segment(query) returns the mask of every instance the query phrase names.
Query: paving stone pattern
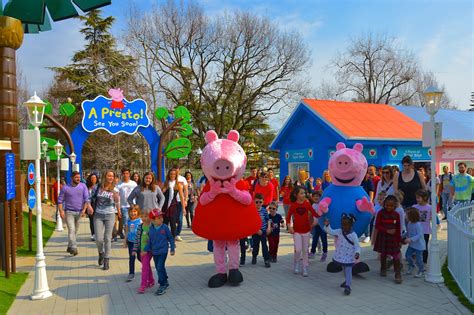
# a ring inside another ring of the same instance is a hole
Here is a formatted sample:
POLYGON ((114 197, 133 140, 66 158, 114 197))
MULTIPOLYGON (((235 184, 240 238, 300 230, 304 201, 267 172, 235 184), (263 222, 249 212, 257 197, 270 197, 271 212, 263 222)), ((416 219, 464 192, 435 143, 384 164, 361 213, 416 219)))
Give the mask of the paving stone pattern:
MULTIPOLYGON (((34 272, 30 272, 28 279, 21 289, 8 314, 33 314, 471 314, 443 284, 435 285, 405 274, 403 284, 398 285, 393 282, 393 270, 385 279, 378 275, 379 266, 377 257, 368 244, 363 244, 362 259, 370 265, 371 271, 353 279, 351 296, 344 296, 340 284, 343 280, 343 274, 330 274, 325 271, 326 263, 319 262, 320 256, 310 261, 309 278, 292 274, 293 243, 290 235, 282 231, 279 252, 279 260, 268 269, 264 267, 263 259, 259 256, 257 265, 250 265, 251 257, 247 256, 247 264, 241 268, 245 281, 238 287, 225 286, 217 289, 207 288, 208 278, 214 274, 213 256, 206 251, 207 241, 197 237, 188 229, 183 230, 183 242, 177 242, 176 256, 168 256, 167 264, 170 286, 166 294, 159 296, 153 295, 157 288, 149 289, 142 295, 137 294, 141 268, 138 261, 136 278, 130 283, 125 282, 128 272, 128 253, 121 242, 113 243, 111 270, 103 271, 97 265, 97 248, 89 239, 87 219, 82 219, 79 236, 79 256, 71 257, 66 252, 67 232, 55 232, 45 249, 49 286, 53 293, 52 297, 43 301, 30 301, 29 296, 33 290, 34 272)), ((442 254, 446 252, 446 230, 440 232, 442 254)), ((330 250, 328 261, 332 255, 333 243, 330 238, 330 250)))

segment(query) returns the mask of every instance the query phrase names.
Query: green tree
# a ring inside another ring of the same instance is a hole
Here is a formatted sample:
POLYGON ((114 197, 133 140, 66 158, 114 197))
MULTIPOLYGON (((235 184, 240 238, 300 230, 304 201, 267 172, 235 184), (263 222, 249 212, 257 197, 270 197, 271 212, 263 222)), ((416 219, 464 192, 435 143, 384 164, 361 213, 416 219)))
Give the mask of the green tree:
MULTIPOLYGON (((99 95, 107 95, 110 88, 122 88, 127 99, 133 99, 136 95, 131 83, 135 74, 136 64, 134 58, 124 53, 117 48, 116 41, 110 31, 115 20, 113 16, 103 17, 100 10, 92 10, 84 16, 78 17, 84 26, 79 30, 86 42, 84 48, 74 54, 70 64, 65 66, 51 68, 55 73, 54 79, 48 90, 47 97, 54 105, 64 103, 69 99, 68 103, 75 104, 76 114, 71 116, 63 115, 62 108, 56 108, 52 111, 55 117, 62 116, 61 121, 71 132, 82 119, 82 108, 80 104, 87 99, 93 99, 99 95)), ((85 145, 82 153, 83 159, 83 168, 94 167, 98 169, 112 168, 117 170, 124 166, 130 166, 134 160, 136 168, 148 168, 150 164, 139 157, 147 154, 145 142, 139 135, 130 136, 123 134, 113 136, 103 131, 96 131, 90 136, 85 145)), ((72 110, 68 106, 67 110, 72 110)))

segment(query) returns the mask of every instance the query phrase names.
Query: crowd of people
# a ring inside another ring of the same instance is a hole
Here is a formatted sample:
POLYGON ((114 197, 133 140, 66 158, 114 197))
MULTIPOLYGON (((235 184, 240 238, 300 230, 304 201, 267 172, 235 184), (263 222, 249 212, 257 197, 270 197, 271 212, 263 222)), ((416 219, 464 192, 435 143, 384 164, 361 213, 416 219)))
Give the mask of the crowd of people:
MULTIPOLYGON (((255 265, 261 248, 264 266, 270 268, 272 263, 277 263, 281 228, 294 236, 294 256, 293 273, 307 277, 309 273, 309 260, 320 254, 320 261, 325 262, 328 254, 328 233, 338 240, 333 258, 344 270, 345 280, 341 286, 346 294, 351 294, 352 266, 358 261, 360 254, 359 241, 372 243, 380 258, 380 276, 386 276, 390 257, 394 265, 396 282, 401 283, 402 245, 407 244, 406 258, 410 275, 417 266, 416 277, 422 277, 428 257, 428 244, 431 231, 430 181, 432 180, 430 170, 416 169, 411 158, 407 156, 402 159, 402 170, 395 166, 369 166, 361 185, 374 205, 375 213, 369 226, 360 240, 351 229, 356 219, 350 215, 342 215, 341 220, 341 229, 332 229, 329 221, 318 214, 318 206, 325 189, 332 185, 330 173, 326 169, 320 178, 314 178, 304 170, 299 171, 297 180, 286 175, 281 182, 275 177, 272 169, 251 168, 247 180, 250 193, 262 220, 261 228, 254 234, 240 240, 241 253, 240 265, 245 266, 247 252, 252 254, 251 263, 255 265), (280 202, 283 206, 284 214, 277 213, 280 202)), ((78 256, 77 237, 80 216, 88 214, 91 240, 96 242, 98 254, 98 264, 104 271, 110 268, 111 243, 123 238, 123 246, 128 249, 129 261, 129 273, 126 280, 131 282, 135 276, 135 266, 137 258, 142 264, 141 283, 137 292, 142 293, 156 284, 150 264, 153 259, 158 276, 159 287, 155 294, 164 294, 169 285, 165 266, 168 254, 175 255, 175 241, 182 241, 181 234, 184 218, 189 229, 192 225, 194 210, 201 192, 207 181, 204 175, 195 182, 192 173, 188 171, 182 177, 178 165, 167 171, 164 183, 158 183, 153 172, 146 172, 141 176, 127 168, 122 169, 120 178, 113 170, 106 170, 102 175, 88 173, 85 183, 81 182, 81 175, 77 172, 72 173, 70 184, 62 185, 58 201, 60 215, 66 222, 68 230, 68 253, 78 256)), ((474 180, 465 163, 457 164, 459 174, 453 175, 445 165, 442 175, 436 177, 436 195, 441 198, 439 210, 446 216, 453 203, 472 200, 474 180)), ((208 250, 212 252, 212 240, 208 241, 208 250)))

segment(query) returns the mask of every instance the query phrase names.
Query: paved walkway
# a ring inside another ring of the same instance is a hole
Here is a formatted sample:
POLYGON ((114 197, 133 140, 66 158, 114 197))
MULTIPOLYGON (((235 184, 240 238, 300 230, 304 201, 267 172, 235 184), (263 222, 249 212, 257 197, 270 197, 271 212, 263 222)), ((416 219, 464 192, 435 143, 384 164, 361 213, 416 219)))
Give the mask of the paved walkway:
MULTIPOLYGON (((373 271, 354 278, 351 296, 344 296, 339 285, 343 279, 343 274, 330 274, 325 271, 326 263, 319 262, 319 257, 311 261, 309 278, 292 274, 292 241, 289 234, 282 233, 279 262, 266 269, 260 257, 257 265, 246 264, 241 270, 244 276, 244 283, 238 287, 227 286, 217 289, 208 289, 207 279, 215 272, 212 255, 206 253, 206 241, 193 235, 189 229, 184 229, 183 242, 177 242, 177 254, 173 257, 168 255, 167 268, 171 287, 164 296, 154 296, 155 288, 142 295, 135 293, 139 283, 139 273, 133 282, 125 283, 128 270, 128 251, 121 247, 121 243, 114 243, 110 271, 102 271, 97 265, 97 255, 95 243, 89 241, 88 220, 82 219, 79 236, 79 256, 71 257, 65 253, 67 232, 55 232, 45 248, 49 286, 54 295, 45 301, 30 301, 29 296, 33 289, 34 275, 32 271, 8 314, 218 314, 377 314, 469 314, 469 312, 444 285, 435 285, 413 277, 404 276, 404 284, 398 285, 393 282, 393 272, 386 278, 381 278, 377 271, 379 267, 376 257, 370 247, 364 244, 362 255, 373 271)), ((440 234, 442 253, 446 252, 446 233, 444 229, 440 234)), ((334 249, 330 240, 330 250, 334 249)))

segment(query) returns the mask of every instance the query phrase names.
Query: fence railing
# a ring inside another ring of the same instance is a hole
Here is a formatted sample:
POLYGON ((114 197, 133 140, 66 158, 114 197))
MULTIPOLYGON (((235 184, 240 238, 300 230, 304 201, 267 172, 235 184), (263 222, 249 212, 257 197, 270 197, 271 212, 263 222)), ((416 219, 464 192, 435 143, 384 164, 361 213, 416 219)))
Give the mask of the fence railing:
POLYGON ((448 268, 460 288, 466 297, 472 303, 474 303, 474 201, 457 204, 448 213, 448 268))

